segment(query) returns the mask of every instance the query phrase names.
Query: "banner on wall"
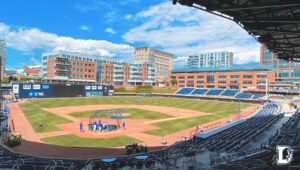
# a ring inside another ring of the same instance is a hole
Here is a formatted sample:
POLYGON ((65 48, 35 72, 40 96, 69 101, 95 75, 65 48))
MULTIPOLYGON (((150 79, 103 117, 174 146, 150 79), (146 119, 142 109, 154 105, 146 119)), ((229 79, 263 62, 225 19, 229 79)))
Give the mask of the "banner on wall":
POLYGON ((13 84, 13 93, 15 94, 19 94, 19 84, 13 84))

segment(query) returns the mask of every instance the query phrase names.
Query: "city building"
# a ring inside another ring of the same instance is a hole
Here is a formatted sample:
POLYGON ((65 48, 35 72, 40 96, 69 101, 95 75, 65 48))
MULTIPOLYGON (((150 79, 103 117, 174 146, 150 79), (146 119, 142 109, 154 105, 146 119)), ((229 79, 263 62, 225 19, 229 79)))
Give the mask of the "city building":
POLYGON ((232 52, 222 51, 221 52, 217 52, 201 53, 197 55, 193 55, 188 57, 188 67, 191 68, 208 68, 227 67, 231 67, 233 64, 233 54, 232 52))
POLYGON ((135 49, 134 54, 134 61, 136 62, 143 63, 147 63, 154 64, 156 69, 156 81, 160 84, 167 80, 168 76, 168 75, 173 68, 174 62, 174 55, 166 52, 161 51, 147 47, 139 47, 135 49))
POLYGON ((41 66, 24 66, 23 68, 26 76, 31 77, 37 77, 41 76, 41 66))
POLYGON ((177 69, 173 70, 169 76, 169 83, 172 84, 176 79, 176 85, 180 87, 216 88, 245 89, 255 89, 259 86, 264 85, 268 82, 269 83, 275 83, 275 75, 270 67, 249 67, 245 68, 235 67, 229 68, 206 68, 198 69, 200 68, 177 69))
POLYGON ((287 83, 292 82, 300 82, 300 62, 285 61, 285 60, 278 59, 276 55, 263 46, 261 46, 260 53, 260 64, 263 65, 272 66, 274 70, 275 74, 275 78, 277 82, 287 83))
POLYGON ((1 60, 0 64, 1 70, 1 77, 2 79, 5 72, 6 55, 6 44, 5 40, 1 39, 0 40, 0 56, 1 60))
POLYGON ((131 86, 148 85, 153 86, 156 82, 156 72, 155 68, 153 64, 145 63, 137 63, 139 62, 131 63, 127 62, 119 61, 108 60, 101 57, 90 56, 85 54, 69 52, 60 51, 58 52, 44 53, 42 56, 43 60, 42 65, 42 75, 45 81, 50 82, 59 82, 82 83, 98 83, 111 85, 118 86, 131 86))
POLYGON ((141 63, 136 62, 136 63, 125 62, 121 61, 107 60, 100 59, 102 60, 97 60, 97 72, 98 78, 97 80, 99 83, 112 85, 117 86, 154 86, 156 83, 156 75, 155 68, 153 64, 145 63, 141 62, 141 63))

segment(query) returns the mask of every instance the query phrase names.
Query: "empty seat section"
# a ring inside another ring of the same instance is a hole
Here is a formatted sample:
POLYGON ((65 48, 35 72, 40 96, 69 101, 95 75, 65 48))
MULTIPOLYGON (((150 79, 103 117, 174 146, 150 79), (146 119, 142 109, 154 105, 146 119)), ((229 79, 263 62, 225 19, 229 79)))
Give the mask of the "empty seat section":
POLYGON ((193 95, 203 95, 210 89, 196 89, 190 94, 193 95))
POLYGON ((240 90, 236 90, 228 89, 224 91, 221 95, 221 96, 225 96, 234 97, 239 91, 240 90))
POLYGON ((205 95, 212 96, 218 96, 220 93, 221 95, 221 91, 222 93, 224 89, 212 89, 205 95))
POLYGON ((249 99, 254 95, 252 93, 242 93, 238 94, 235 98, 245 99, 249 99))
POLYGON ((265 96, 265 94, 254 94, 253 100, 254 99, 258 99, 265 96))
POLYGON ((179 90, 176 94, 186 95, 190 93, 195 89, 193 88, 183 88, 179 90))

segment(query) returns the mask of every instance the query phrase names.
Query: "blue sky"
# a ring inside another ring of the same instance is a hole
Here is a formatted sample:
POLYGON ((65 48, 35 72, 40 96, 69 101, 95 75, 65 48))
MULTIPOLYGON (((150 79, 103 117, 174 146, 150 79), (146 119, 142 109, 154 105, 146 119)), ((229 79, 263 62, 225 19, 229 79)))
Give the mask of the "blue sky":
POLYGON ((184 67, 185 65, 187 56, 201 52, 226 50, 234 52, 234 62, 236 65, 243 64, 247 65, 259 62, 259 44, 240 27, 236 24, 227 20, 199 10, 179 5, 174 6, 168 0, 153 0, 149 1, 135 0, 109 1, 111 0, 51 0, 46 1, 34 0, 11 0, 1 2, 0 11, 0 38, 6 39, 7 43, 7 68, 19 68, 25 65, 36 65, 41 63, 41 53, 56 50, 67 50, 103 56, 109 58, 127 60, 132 60, 133 51, 134 47, 143 46, 149 46, 174 53, 176 57, 175 62, 175 67, 184 67))

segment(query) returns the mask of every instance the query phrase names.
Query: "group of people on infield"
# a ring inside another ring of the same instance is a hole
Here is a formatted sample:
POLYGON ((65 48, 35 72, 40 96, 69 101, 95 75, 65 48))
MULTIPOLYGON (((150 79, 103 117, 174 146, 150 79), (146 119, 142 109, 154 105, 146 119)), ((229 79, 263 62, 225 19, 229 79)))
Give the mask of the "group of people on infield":
MULTIPOLYGON (((98 122, 98 124, 95 120, 92 125, 92 129, 89 129, 92 131, 97 132, 95 131, 101 132, 109 127, 107 126, 109 125, 104 125, 99 118, 98 122)), ((80 122, 79 126, 80 132, 84 132, 84 126, 83 122, 80 122)), ((121 125, 121 126, 124 130, 126 127, 126 123, 124 120, 121 125)))

